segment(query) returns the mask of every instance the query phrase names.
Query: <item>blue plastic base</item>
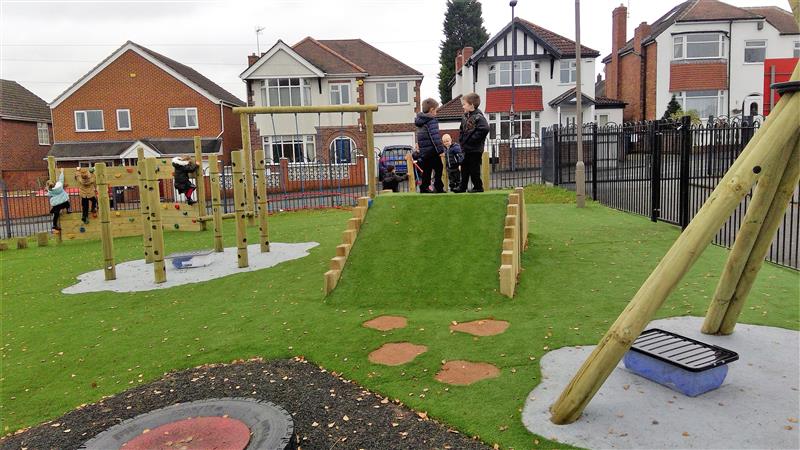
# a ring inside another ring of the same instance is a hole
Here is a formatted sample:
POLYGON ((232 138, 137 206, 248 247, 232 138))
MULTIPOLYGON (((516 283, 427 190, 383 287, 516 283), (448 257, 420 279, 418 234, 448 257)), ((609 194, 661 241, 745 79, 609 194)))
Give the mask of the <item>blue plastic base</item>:
POLYGON ((636 374, 670 388, 687 396, 694 397, 715 389, 721 386, 728 372, 728 366, 724 365, 700 372, 692 372, 640 353, 633 351, 628 351, 623 359, 626 368, 636 374))

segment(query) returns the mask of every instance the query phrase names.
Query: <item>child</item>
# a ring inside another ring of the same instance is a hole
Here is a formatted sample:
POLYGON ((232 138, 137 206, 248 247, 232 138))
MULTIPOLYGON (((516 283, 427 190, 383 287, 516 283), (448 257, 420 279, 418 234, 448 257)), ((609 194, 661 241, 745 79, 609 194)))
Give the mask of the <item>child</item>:
POLYGON ((53 224, 52 229, 54 233, 59 233, 61 229, 59 225, 59 218, 61 211, 66 209, 68 213, 70 209, 69 196, 63 187, 64 177, 63 169, 61 169, 60 174, 56 182, 48 181, 47 186, 47 194, 51 207, 50 211, 53 215, 53 224))
POLYGON ((77 167, 74 177, 79 186, 79 192, 81 200, 82 214, 82 221, 84 224, 88 224, 89 207, 91 202, 91 211, 94 217, 96 217, 98 203, 96 193, 96 180, 95 176, 89 169, 77 167))
POLYGON ((433 173, 433 192, 440 193, 444 192, 444 187, 442 179, 442 174, 443 166, 439 155, 444 153, 445 149, 440 136, 438 122, 436 118, 437 109, 439 105, 434 99, 428 98, 423 101, 421 106, 423 110, 415 117, 415 124, 417 127, 417 142, 419 146, 420 159, 422 171, 420 193, 430 193, 431 178, 433 173))
POLYGON ((483 182, 481 178, 481 170, 482 156, 485 139, 489 132, 489 125, 483 114, 478 108, 481 102, 480 96, 474 93, 470 93, 463 96, 461 102, 465 113, 460 126, 459 142, 464 153, 464 160, 461 166, 461 184, 457 192, 465 192, 471 179, 473 188, 469 192, 483 192, 483 182))
POLYGON ((196 163, 192 161, 190 157, 184 156, 179 156, 172 159, 172 163, 174 170, 174 185, 179 194, 184 194, 187 200, 187 205, 192 205, 196 203, 192 198, 192 195, 197 187, 190 182, 190 177, 194 175, 198 167, 196 163))
POLYGON ((451 136, 445 133, 442 137, 443 144, 447 150, 447 157, 446 161, 447 165, 447 170, 449 181, 449 187, 451 191, 458 192, 460 187, 460 182, 461 178, 460 171, 460 166, 464 159, 464 155, 458 143, 454 144, 453 145, 451 136))
POLYGON ((397 175, 395 172, 395 167, 392 165, 388 165, 386 168, 386 172, 382 181, 382 185, 384 190, 391 190, 394 192, 399 192, 399 183, 408 179, 408 175, 397 175))

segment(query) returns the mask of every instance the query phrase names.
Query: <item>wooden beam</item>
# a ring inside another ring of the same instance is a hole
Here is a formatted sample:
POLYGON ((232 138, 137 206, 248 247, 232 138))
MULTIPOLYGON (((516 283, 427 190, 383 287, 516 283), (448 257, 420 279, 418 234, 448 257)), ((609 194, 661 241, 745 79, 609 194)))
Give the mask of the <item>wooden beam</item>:
POLYGON ((321 113, 344 112, 359 112, 378 111, 378 106, 374 104, 355 104, 351 105, 334 105, 312 106, 283 106, 261 107, 234 107, 232 110, 234 114, 276 114, 299 113, 321 113))
POLYGON ((116 276, 114 256, 113 239, 110 223, 111 219, 110 206, 110 201, 108 193, 108 183, 106 173, 106 163, 95 163, 95 170, 96 182, 99 196, 98 200, 99 206, 99 216, 101 227, 101 239, 103 258, 103 263, 104 277, 106 281, 115 280, 116 276))
POLYGON ((211 194, 211 202, 213 223, 214 243, 214 251, 219 253, 224 251, 223 233, 222 229, 223 225, 221 194, 221 176, 219 168, 217 155, 213 154, 209 156, 211 194))
POLYGON ((258 150, 255 152, 256 164, 256 168, 257 190, 256 195, 258 211, 259 240, 260 244, 261 253, 270 251, 270 244, 268 218, 268 206, 267 183, 265 150, 258 150))
POLYGON ((376 162, 374 144, 373 109, 367 109, 365 115, 366 140, 367 162, 367 170, 368 194, 370 198, 376 198, 376 183, 377 179, 376 168, 376 162))
POLYGON ((166 269, 164 261, 165 252, 160 202, 160 193, 158 187, 158 179, 157 169, 158 161, 154 158, 146 158, 145 163, 145 168, 149 209, 150 214, 149 223, 151 231, 153 259, 154 281, 158 284, 166 281, 166 269))
POLYGON ((244 175, 244 191, 246 206, 245 210, 251 214, 247 216, 249 226, 255 224, 255 211, 253 177, 253 157, 250 137, 249 114, 241 114, 240 119, 242 142, 243 164, 242 168, 244 175))
POLYGON ((202 141, 200 136, 194 136, 194 151, 195 161, 197 165, 197 168, 195 176, 196 182, 197 204, 198 216, 206 216, 207 208, 206 198, 207 200, 205 181, 205 175, 203 169, 202 141))
POLYGON ((149 186, 146 175, 146 162, 143 147, 137 146, 137 177, 139 193, 141 225, 145 263, 149 264, 153 263, 153 251, 151 226, 150 221, 149 190, 149 186))

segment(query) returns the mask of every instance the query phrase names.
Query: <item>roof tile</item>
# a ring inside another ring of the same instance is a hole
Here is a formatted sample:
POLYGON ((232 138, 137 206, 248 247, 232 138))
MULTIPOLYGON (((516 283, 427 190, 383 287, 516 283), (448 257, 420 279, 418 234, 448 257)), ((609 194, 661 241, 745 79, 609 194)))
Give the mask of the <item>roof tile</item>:
POLYGON ((51 123, 51 114, 50 109, 45 101, 14 81, 8 80, 0 80, 0 115, 4 118, 14 118, 51 123))

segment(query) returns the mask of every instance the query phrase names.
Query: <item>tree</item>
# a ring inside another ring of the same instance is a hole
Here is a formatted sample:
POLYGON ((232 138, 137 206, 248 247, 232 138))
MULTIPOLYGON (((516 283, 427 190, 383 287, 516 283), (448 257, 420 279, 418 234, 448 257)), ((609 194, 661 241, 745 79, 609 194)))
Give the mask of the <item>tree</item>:
POLYGON ((452 99, 451 92, 448 84, 455 72, 455 59, 458 51, 467 46, 471 46, 476 50, 482 46, 488 39, 489 35, 483 24, 482 11, 482 6, 479 0, 447 0, 447 8, 443 25, 445 38, 440 45, 441 55, 440 53, 439 90, 442 105, 452 99))
POLYGON ((682 110, 681 106, 676 99, 676 96, 673 94, 667 106, 667 108, 662 118, 663 119, 668 119, 675 115, 678 112, 682 110))

